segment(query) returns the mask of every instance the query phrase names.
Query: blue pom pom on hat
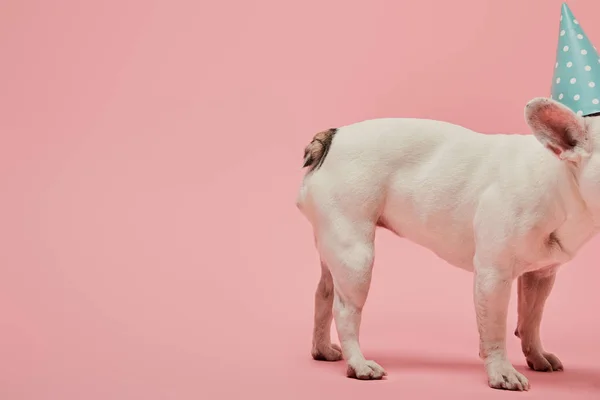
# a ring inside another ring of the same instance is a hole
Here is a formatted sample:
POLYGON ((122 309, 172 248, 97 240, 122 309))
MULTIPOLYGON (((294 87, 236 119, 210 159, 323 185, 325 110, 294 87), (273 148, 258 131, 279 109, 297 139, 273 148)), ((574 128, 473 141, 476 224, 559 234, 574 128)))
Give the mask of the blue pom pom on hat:
POLYGON ((556 60, 551 93, 553 99, 563 104, 581 116, 600 113, 600 57, 596 49, 592 44, 583 30, 580 23, 575 17, 566 3, 563 3, 561 13, 560 21, 559 38, 556 55, 556 60))

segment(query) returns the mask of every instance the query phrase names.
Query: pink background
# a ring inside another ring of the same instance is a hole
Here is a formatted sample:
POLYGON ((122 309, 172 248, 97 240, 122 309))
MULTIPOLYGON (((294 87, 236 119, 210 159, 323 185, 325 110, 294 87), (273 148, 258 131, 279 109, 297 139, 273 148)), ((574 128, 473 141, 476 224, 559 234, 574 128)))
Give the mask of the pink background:
MULTIPOLYGON (((0 398, 8 400, 132 399, 321 398, 468 398, 520 396, 488 389, 477 353, 477 337, 471 295, 471 275, 440 263, 431 253, 383 232, 378 237, 375 277, 365 313, 361 338, 366 355, 379 361, 390 373, 386 382, 360 382, 344 378, 344 363, 317 363, 310 359, 313 294, 320 273, 310 228, 293 205, 300 180, 303 148, 316 131, 369 118, 388 116, 426 117, 451 121, 484 132, 528 133, 521 113, 530 98, 549 94, 558 30, 561 0, 349 1, 345 0, 149 1, 3 0, 0 7, 0 398)), ((600 343, 598 240, 593 240, 561 274, 545 315, 542 332, 547 349, 560 355, 567 371, 549 375, 527 372, 533 386, 526 398, 600 398, 600 343)), ((570 0, 570 6, 593 42, 600 43, 600 3, 595 0, 570 0)), ((520 370, 527 371, 517 338, 509 336, 510 356, 520 370)), ((514 329, 516 318, 513 300, 508 329, 514 329)))

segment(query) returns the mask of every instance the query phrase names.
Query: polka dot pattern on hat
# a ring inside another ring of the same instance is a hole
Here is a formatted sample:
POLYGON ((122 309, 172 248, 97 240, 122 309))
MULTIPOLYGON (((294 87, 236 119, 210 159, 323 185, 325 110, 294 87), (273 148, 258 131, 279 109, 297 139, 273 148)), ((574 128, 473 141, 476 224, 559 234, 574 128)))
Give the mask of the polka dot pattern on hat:
POLYGON ((600 67, 595 66, 596 62, 600 63, 600 56, 595 48, 589 40, 582 27, 567 5, 563 3, 562 7, 554 72, 551 94, 552 98, 562 103, 580 115, 588 115, 600 112, 600 85, 600 67))

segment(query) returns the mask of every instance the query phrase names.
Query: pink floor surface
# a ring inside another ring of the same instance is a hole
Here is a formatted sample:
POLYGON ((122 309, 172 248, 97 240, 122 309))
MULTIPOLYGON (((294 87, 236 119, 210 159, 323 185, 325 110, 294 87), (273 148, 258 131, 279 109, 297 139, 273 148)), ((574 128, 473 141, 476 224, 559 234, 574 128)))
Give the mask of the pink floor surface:
MULTIPOLYGON (((145 251, 143 272, 125 254, 112 258, 105 249, 95 253, 93 262, 86 247, 69 256, 71 265, 89 265, 85 273, 74 268, 57 277, 54 268, 2 293, 11 295, 12 303, 3 303, 1 390, 3 399, 233 399, 237 398, 310 399, 343 398, 463 398, 472 399, 513 397, 539 399, 598 399, 600 395, 599 327, 596 255, 590 248, 572 265, 562 271, 544 317, 543 336, 547 349, 559 354, 567 370, 549 374, 527 371, 516 337, 509 335, 510 356, 518 369, 527 373, 533 387, 529 393, 511 393, 488 389, 477 353, 477 338, 470 295, 470 275, 442 264, 425 251, 383 233, 378 240, 379 254, 373 286, 363 320, 362 340, 365 353, 387 368, 389 375, 385 381, 365 382, 344 378, 344 364, 311 361, 309 353, 312 312, 312 290, 319 273, 309 239, 288 245, 284 236, 273 230, 265 247, 240 243, 244 258, 224 252, 219 259, 226 265, 239 261, 244 267, 233 279, 227 268, 215 266, 209 276, 200 267, 205 260, 189 238, 160 251, 135 241, 137 249, 145 251), (107 265, 118 265, 119 274, 106 272, 107 265), (291 253, 296 254, 294 262, 287 261, 291 253), (186 261, 183 254, 194 255, 186 261)), ((513 330, 516 318, 513 302, 508 327, 513 330)), ((84 242, 75 231, 69 239, 80 245, 84 242)), ((295 228, 307 233, 301 223, 295 228)))
MULTIPOLYGON (((304 146, 316 131, 368 118, 386 116, 428 117, 455 122, 483 132, 528 132, 522 117, 525 102, 548 93, 553 69, 561 0, 347 1, 238 1, 134 0, 80 1, 11 0, 0 2, 0 345, 0 400, 44 400, 411 399, 495 398, 600 399, 600 270, 598 264, 600 239, 593 240, 560 274, 542 325, 545 347, 560 356, 567 370, 550 374, 527 372, 518 341, 511 333, 516 321, 514 297, 508 325, 510 358, 532 381, 528 394, 489 390, 477 353, 478 341, 471 295, 471 275, 444 264, 429 252, 382 231, 378 237, 374 281, 364 315, 361 340, 365 354, 388 369, 388 380, 365 383, 345 378, 345 364, 316 362, 310 359, 313 294, 320 273, 309 227, 294 206, 304 146)), ((592 40, 600 44, 599 1, 573 0, 568 2, 592 40)))

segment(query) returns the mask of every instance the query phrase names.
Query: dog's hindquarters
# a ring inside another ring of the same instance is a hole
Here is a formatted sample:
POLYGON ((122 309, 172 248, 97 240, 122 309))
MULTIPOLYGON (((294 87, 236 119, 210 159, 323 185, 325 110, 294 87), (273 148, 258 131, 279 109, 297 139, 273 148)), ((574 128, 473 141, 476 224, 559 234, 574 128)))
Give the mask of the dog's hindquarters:
POLYGON ((374 236, 383 195, 381 175, 374 174, 358 162, 348 161, 348 153, 356 152, 356 146, 337 136, 333 140, 336 129, 319 133, 307 148, 305 156, 305 164, 312 167, 305 177, 297 202, 298 206, 313 226, 316 245, 321 258, 322 275, 315 296, 315 311, 312 354, 315 359, 334 361, 341 358, 340 349, 331 343, 329 331, 334 316, 343 354, 347 359, 349 375, 362 379, 380 379, 386 372, 376 363, 366 360, 359 347, 358 338, 362 310, 366 300, 370 285, 374 255, 374 236), (339 149, 336 142, 339 138, 341 143, 339 149), (328 163, 323 163, 329 153, 328 163))

